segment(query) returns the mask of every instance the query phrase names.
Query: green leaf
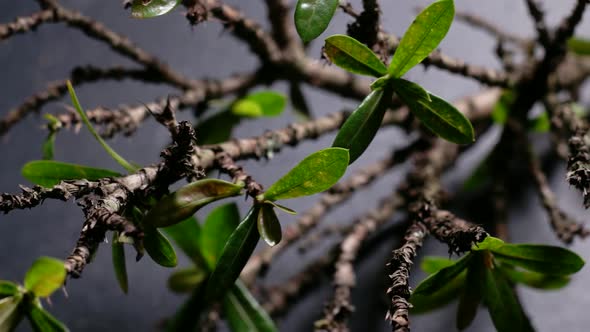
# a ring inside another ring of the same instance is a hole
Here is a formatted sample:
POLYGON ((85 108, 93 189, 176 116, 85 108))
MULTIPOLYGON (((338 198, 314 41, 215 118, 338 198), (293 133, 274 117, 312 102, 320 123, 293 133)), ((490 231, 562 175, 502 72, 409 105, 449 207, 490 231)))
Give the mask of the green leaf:
POLYGON ((172 225, 182 221, 190 217, 202 207, 212 202, 225 198, 233 196, 240 195, 243 187, 226 181, 215 179, 203 179, 191 183, 181 188, 172 194, 162 198, 155 206, 153 206, 144 219, 143 223, 156 227, 164 227, 172 225))
POLYGON ((208 272, 201 268, 193 267, 189 268, 176 271, 169 277, 168 282, 168 286, 171 291, 178 293, 187 293, 192 291, 202 284, 206 279, 208 272))
POLYGON ((568 40, 567 44, 568 50, 578 55, 583 55, 581 56, 590 55, 590 42, 586 39, 581 38, 577 37, 573 37, 568 40))
POLYGON ((456 319, 458 330, 464 330, 471 324, 477 313, 477 310, 482 299, 482 290, 485 271, 484 258, 483 253, 476 253, 469 265, 465 282, 460 296, 456 319))
POLYGON ((282 237, 282 232, 280 222, 274 210, 274 206, 271 204, 262 204, 258 217, 257 224, 258 231, 260 235, 265 241, 269 246, 273 246, 279 243, 282 237))
POLYGON ((516 94, 511 90, 505 90, 495 104, 492 111, 491 116, 493 121, 498 124, 502 125, 506 123, 511 107, 513 103, 516 98, 516 94))
POLYGON ((543 133, 548 132, 551 126, 551 122, 548 113, 545 111, 534 118, 529 120, 528 124, 528 128, 538 133, 543 133))
POLYGON ((215 268, 208 280, 203 301, 207 305, 221 299, 225 294, 234 284, 243 268, 253 252, 259 240, 259 235, 256 227, 258 214, 260 209, 260 205, 254 205, 243 220, 230 236, 225 245, 215 268))
POLYGON ((458 110, 454 106, 438 96, 428 93, 429 99, 417 94, 416 84, 402 79, 398 79, 393 81, 395 91, 398 95, 408 106, 414 115, 429 129, 435 134, 451 142, 458 144, 470 144, 475 140, 474 135, 474 130, 469 120, 458 110))
POLYGON ((374 138, 380 128, 384 115, 391 100, 392 94, 391 90, 386 88, 373 90, 347 119, 340 129, 332 145, 334 147, 341 147, 349 150, 350 156, 349 163, 352 163, 361 156, 374 138))
POLYGON ((444 268, 448 267, 456 263, 456 261, 449 259, 440 257, 432 256, 427 256, 423 258, 420 266, 423 271, 429 274, 432 274, 437 272, 444 268))
POLYGON ((270 187, 264 194, 264 198, 272 201, 282 199, 287 199, 310 195, 329 189, 333 185, 340 179, 345 172, 348 165, 349 155, 347 149, 337 148, 328 148, 313 153, 308 156, 270 187))
POLYGON ((515 296, 512 288, 505 278, 498 269, 484 269, 484 286, 482 289, 483 300, 487 307, 495 327, 500 332, 524 331, 524 327, 527 319, 524 315, 519 303, 515 296))
POLYGON ((464 285, 466 272, 463 271, 457 275, 437 290, 429 293, 419 293, 413 292, 409 300, 412 305, 411 312, 413 314, 420 314, 441 308, 457 298, 464 285))
POLYGON ((174 225, 166 227, 162 229, 191 260, 195 265, 199 266, 203 265, 204 261, 201 250, 199 241, 201 237, 201 228, 198 222, 194 217, 190 217, 174 225))
POLYGON ((0 299, 0 331, 5 332, 9 332, 14 331, 22 319, 22 313, 20 309, 22 297, 20 296, 13 296, 0 299))
POLYGON ((0 280, 0 299, 4 298, 5 297, 13 296, 19 293, 18 285, 12 282, 4 280, 0 280))
POLYGON ((232 134, 233 128, 240 123, 240 118, 228 110, 217 113, 198 123, 195 131, 197 136, 197 141, 199 145, 216 144, 224 142, 230 139, 232 134))
POLYGON ((224 310, 228 322, 233 332, 275 332, 279 331, 272 320, 244 285, 238 280, 226 296, 224 302, 224 310))
POLYGON ((523 284, 533 288, 548 290, 557 289, 561 288, 567 285, 570 280, 569 276, 559 275, 553 275, 517 269, 509 264, 501 264, 500 269, 501 267, 503 273, 513 282, 523 284))
POLYGON ((234 203, 229 203, 213 209, 207 217, 203 226, 200 238, 201 247, 206 261, 210 269, 213 269, 228 239, 239 224, 240 222, 240 214, 237 205, 234 203))
POLYGON ((450 28, 454 15, 454 4, 452 0, 441 0, 433 3, 424 9, 415 19, 403 36, 395 53, 389 67, 389 73, 396 78, 403 76, 406 72, 426 58, 439 44, 445 36, 450 28))
POLYGON ((66 277, 66 272, 63 261, 48 257, 39 257, 33 264, 26 274, 24 281, 24 287, 28 290, 32 292, 38 297, 46 297, 50 295, 64 284, 66 277))
POLYGON ((69 163, 46 160, 30 161, 22 167, 21 173, 23 177, 35 184, 47 187, 51 187, 58 184, 61 180, 67 180, 86 179, 90 181, 94 181, 108 177, 117 177, 122 174, 109 170, 90 167, 69 163))
POLYGON ((62 323, 45 310, 34 304, 31 304, 27 316, 30 322, 32 327, 35 332, 66 332, 70 330, 62 323))
POLYGON ((387 74, 387 68, 375 53, 365 45, 353 38, 346 35, 334 35, 329 37, 325 41, 324 52, 330 61, 340 67, 350 72, 363 75, 378 77, 383 76, 387 74))
POLYGON ((557 275, 568 275, 578 272, 585 264, 583 259, 575 253, 567 249, 558 247, 532 244, 505 244, 497 248, 491 249, 497 259, 501 261, 533 271, 543 273, 557 275))
POLYGON ((487 236, 484 240, 472 246, 472 251, 477 251, 488 250, 492 251, 505 245, 504 241, 498 238, 490 236, 487 236))
POLYGON ((427 295, 431 293, 435 292, 440 289, 452 280, 463 271, 466 269, 469 263, 473 256, 472 254, 468 254, 463 257, 455 262, 453 265, 446 267, 431 275, 420 283, 416 288, 413 294, 418 295, 418 294, 423 295, 421 294, 427 295))
POLYGON ((177 258, 174 249, 166 237, 160 233, 157 229, 148 225, 144 225, 144 233, 143 244, 148 254, 152 259, 153 261, 162 266, 167 267, 175 267, 177 264, 177 258))
POLYGON ((61 127, 61 123, 55 116, 46 113, 44 116, 49 122, 47 125, 49 132, 47 137, 42 146, 42 159, 47 160, 54 160, 54 148, 57 132, 61 127))
POLYGON ((167 13, 173 10, 182 0, 133 0, 131 9, 132 11, 132 17, 141 19, 146 18, 150 18, 159 16, 167 13))
POLYGON ((116 278, 120 287, 122 291, 126 294, 128 293, 128 279, 126 266, 125 255, 125 251, 124 244, 120 242, 118 238, 119 236, 119 232, 113 232, 112 245, 112 258, 113 266, 116 278))
POLYGON ((282 205, 275 202, 269 201, 270 200, 266 200, 262 203, 270 204, 284 212, 288 214, 295 215, 298 213, 294 210, 282 205))
POLYGON ((295 14, 295 25, 298 33, 302 40, 306 43, 318 37, 328 26, 339 4, 339 0, 298 0, 296 5, 295 14))
POLYGON ((109 155, 118 163, 129 172, 133 172, 137 171, 137 167, 133 166, 109 146, 96 131, 93 127, 79 102, 73 87, 69 79, 67 82, 67 86, 73 105, 83 122, 91 133, 109 155))
POLYGON ((231 112, 235 115, 243 117, 262 117, 260 116, 272 117, 280 115, 284 111, 287 101, 285 95, 272 91, 260 91, 248 95, 245 97, 235 102, 231 107, 231 112))
POLYGON ((404 102, 406 99, 418 102, 419 101, 430 102, 432 101, 431 96, 423 87, 416 83, 403 79, 392 79, 390 81, 395 91, 401 98, 405 98, 404 102))

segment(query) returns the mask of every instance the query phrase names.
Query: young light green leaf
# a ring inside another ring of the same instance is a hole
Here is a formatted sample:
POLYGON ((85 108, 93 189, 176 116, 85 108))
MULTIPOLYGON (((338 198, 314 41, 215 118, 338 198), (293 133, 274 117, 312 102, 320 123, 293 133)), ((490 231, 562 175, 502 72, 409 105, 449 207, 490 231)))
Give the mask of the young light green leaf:
POLYGON ((471 254, 467 254, 452 265, 444 268, 435 273, 431 275, 420 283, 415 289, 413 294, 418 295, 427 295, 435 292, 440 289, 452 280, 463 271, 466 269, 470 261, 474 256, 471 254))
POLYGON ((348 150, 340 148, 327 148, 311 154, 304 159, 280 179, 271 186, 264 194, 264 199, 271 200, 287 199, 310 195, 326 190, 336 183, 342 176, 345 172, 348 165, 349 159, 348 150))
POLYGON ((24 286, 27 290, 33 292, 38 297, 47 297, 64 284, 66 276, 66 272, 63 261, 48 257, 39 257, 33 264, 26 274, 24 281, 24 286))
POLYGON ((513 91, 509 90, 505 90, 495 104, 492 111, 491 115, 492 119, 495 123, 503 125, 506 121, 510 112, 510 108, 516 97, 516 95, 513 91))
POLYGON ((229 110, 227 110, 215 114, 198 123, 195 131, 197 136, 197 141, 199 145, 215 144, 227 141, 231 138, 233 128, 240 123, 240 118, 229 110))
POLYGON ((517 269, 509 264, 501 264, 500 269, 501 267, 503 273, 513 282, 523 284, 533 288, 548 290, 559 289, 567 285, 570 280, 570 276, 558 275, 553 275, 529 271, 517 269))
POLYGON ((34 331, 37 332, 66 332, 70 330, 62 323, 45 310, 34 304, 31 304, 29 309, 27 313, 27 317, 29 320, 34 331))
POLYGON ((190 217, 202 207, 212 202, 225 198, 233 196, 240 195, 243 186, 237 185, 226 181, 215 179, 205 179, 196 181, 185 186, 170 195, 164 197, 154 206, 150 210, 144 219, 143 223, 156 227, 164 227, 172 225, 182 221, 190 217))
POLYGON ((457 298, 463 287, 464 286, 466 271, 463 271, 448 282, 438 289, 430 293, 412 293, 412 294, 409 300, 412 305, 411 312, 413 314, 420 314, 444 307, 452 301, 457 298))
POLYGON ((233 232, 227 241, 213 272, 210 276, 206 285, 205 295, 202 300, 207 305, 221 299, 225 294, 234 284, 243 268, 246 264, 257 244, 259 239, 259 235, 256 227, 258 214, 260 209, 260 205, 254 205, 250 210, 244 219, 233 232))
POLYGON ((551 126, 551 121, 550 119, 547 111, 544 111, 536 117, 530 120, 527 125, 529 129, 535 132, 539 133, 543 133, 548 132, 551 126))
POLYGON ((451 142, 458 144, 471 144, 474 140, 474 130, 469 120, 458 110, 452 105, 441 98, 432 94, 428 94, 430 100, 423 97, 421 98, 416 94, 417 90, 409 87, 415 84, 409 85, 401 82, 409 82, 401 79, 394 80, 394 87, 397 94, 408 106, 414 115, 429 129, 435 134, 451 142))
POLYGON ((0 299, 7 297, 16 295, 19 292, 18 285, 12 282, 4 280, 0 280, 0 299))
POLYGON ((156 228, 148 225, 144 225, 144 233, 143 244, 148 254, 152 259, 153 261, 162 266, 167 267, 175 267, 177 264, 177 258, 174 249, 166 237, 159 232, 156 228))
POLYGON ((423 258, 420 266, 423 271, 429 274, 432 274, 437 272, 444 268, 448 267, 456 263, 456 261, 447 258, 432 256, 427 256, 423 258))
POLYGON ((295 25, 298 33, 302 40, 306 43, 318 37, 328 26, 338 6, 339 0, 298 0, 296 5, 295 14, 295 25))
POLYGON ((132 11, 132 17, 141 19, 146 18, 150 18, 159 16, 167 13, 173 10, 182 0, 133 0, 131 9, 132 11))
POLYGON ((430 53, 436 49, 447 33, 452 23, 454 15, 454 5, 453 0, 439 0, 426 7, 416 18, 404 34, 395 52, 389 68, 389 73, 394 77, 398 78, 402 76, 410 69, 424 60, 430 53))
POLYGON ((484 254, 480 253, 474 253, 474 257, 467 268, 467 274, 464 286, 460 295, 458 309, 456 319, 458 330, 464 330, 471 324, 477 313, 477 310, 482 299, 482 290, 485 271, 484 259, 484 254))
POLYGON ((281 228, 280 223, 277 216, 274 211, 274 206, 270 204, 262 204, 258 217, 257 224, 258 231, 260 235, 265 241, 269 246, 273 246, 279 243, 282 237, 282 232, 281 228))
POLYGON ((54 148, 57 132, 61 126, 61 122, 54 116, 47 113, 43 115, 48 121, 47 128, 49 131, 48 135, 42 146, 42 159, 47 160, 54 160, 54 148))
POLYGON ((245 97, 235 102, 231 107, 231 112, 235 115, 243 117, 262 117, 260 116, 272 117, 280 115, 284 111, 287 101, 285 95, 274 91, 260 91, 248 95, 245 97))
POLYGON ((22 297, 20 296, 13 296, 0 299, 0 332, 9 332, 14 331, 22 319, 22 313, 20 309, 22 297))
POLYGON ((573 37, 568 40, 567 44, 568 50, 578 55, 580 55, 585 56, 590 55, 590 42, 589 40, 577 37, 573 37))
POLYGON ((128 293, 128 279, 126 265, 124 244, 118 241, 119 236, 119 232, 113 232, 112 245, 112 259, 114 272, 119 285, 122 291, 126 294, 128 293))
POLYGON ((134 166, 127 161, 109 146, 96 131, 93 127, 79 102, 78 98, 70 81, 67 81, 67 86, 73 105, 83 122, 91 133, 108 154, 118 163, 129 172, 133 172, 137 171, 137 167, 134 166))
POLYGON ((169 277, 168 282, 168 286, 171 291, 178 293, 187 293, 192 291, 202 284, 205 280, 209 272, 201 268, 192 267, 190 268, 184 269, 176 271, 169 277))
POLYGON ((490 236, 487 236, 484 240, 472 246, 472 251, 477 251, 488 250, 493 251, 505 245, 504 241, 498 238, 490 236))
POLYGON ((484 269, 484 286, 482 289, 483 301, 487 306, 494 325, 499 332, 525 331, 524 327, 527 325, 527 319, 524 315, 521 307, 515 296, 512 288, 505 278, 498 269, 484 269))
POLYGON ((363 75, 378 77, 383 76, 387 74, 387 68, 385 65, 373 51, 366 46, 355 39, 346 35, 334 35, 329 37, 325 40, 324 53, 332 63, 350 72, 363 75))
POLYGON ((213 270, 219 257, 220 256, 227 241, 240 222, 240 214, 237 205, 234 203, 230 203, 214 208, 207 217, 203 226, 200 236, 200 242, 203 254, 210 269, 213 270))
POLYGON ((21 173, 23 177, 35 184, 47 187, 51 187, 63 180, 67 180, 86 179, 92 181, 98 180, 102 178, 113 177, 119 177, 121 174, 110 170, 90 167, 69 163, 46 160, 30 161, 22 167, 21 173))
POLYGON ((372 91, 349 117, 341 127, 332 145, 334 147, 341 147, 349 150, 350 156, 350 164, 360 157, 373 140, 381 125, 384 115, 391 100, 392 94, 391 90, 387 88, 385 89, 377 89, 372 91))
POLYGON ((174 225, 166 227, 162 229, 187 256, 197 266, 205 265, 203 256, 201 251, 200 242, 201 234, 202 230, 198 222, 194 217, 190 217, 174 225))
POLYGON ((279 331, 272 320, 244 285, 238 280, 226 296, 224 302, 224 310, 228 322, 233 332, 277 332, 279 331))
POLYGON ((568 275, 578 272, 585 264, 583 259, 575 253, 567 249, 558 247, 532 244, 506 244, 491 250, 496 258, 501 261, 533 271, 541 273, 557 275, 568 275))

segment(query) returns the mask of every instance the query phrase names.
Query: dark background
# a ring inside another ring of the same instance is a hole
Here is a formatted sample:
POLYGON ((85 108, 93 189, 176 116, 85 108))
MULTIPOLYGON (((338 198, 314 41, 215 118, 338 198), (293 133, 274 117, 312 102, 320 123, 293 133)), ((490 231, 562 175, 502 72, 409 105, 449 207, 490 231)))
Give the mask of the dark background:
MULTIPOLYGON (((123 295, 117 285, 111 267, 109 246, 102 246, 93 263, 86 268, 82 278, 68 282, 68 299, 61 294, 54 295, 51 311, 74 331, 153 331, 157 320, 172 314, 184 299, 167 291, 165 284, 170 271, 155 265, 149 258, 136 263, 128 254, 130 289, 129 295, 123 295)), ((181 8, 166 16, 151 20, 134 20, 121 7, 121 1, 69 1, 61 2, 105 23, 112 29, 128 36, 139 45, 164 59, 177 70, 196 78, 213 77, 218 78, 254 69, 258 60, 216 22, 208 22, 193 28, 189 27, 181 8)), ((16 36, 0 43, 0 116, 23 101, 25 97, 44 88, 48 81, 65 79, 74 66, 90 64, 106 67, 117 64, 134 65, 107 47, 62 24, 45 24, 33 33, 16 36)), ((0 216, 0 279, 21 281, 30 264, 40 255, 64 258, 71 252, 84 219, 80 210, 73 202, 46 201, 43 205, 30 211, 16 211, 0 216)), ((519 294, 538 331, 586 331, 590 323, 588 285, 590 270, 586 268, 575 276, 569 286, 560 291, 544 292, 521 288, 519 294)), ((352 321, 354 331, 388 331, 388 324, 384 321, 386 277, 384 266, 391 249, 397 246, 397 236, 369 249, 371 254, 357 265, 358 285, 353 294, 357 309, 352 321)), ((25 162, 41 158, 41 145, 46 132, 40 127, 44 120, 37 116, 30 116, 12 129, 0 142, 0 192, 17 192, 19 184, 27 184, 18 171, 25 162)), ((165 85, 148 85, 131 81, 94 83, 76 88, 84 107, 115 106, 120 103, 146 102, 175 91, 165 85)), ((560 245, 550 228, 534 191, 528 188, 512 202, 510 234, 514 242, 533 242, 560 245)), ((462 58, 471 63, 499 68, 499 64, 493 55, 494 39, 456 21, 440 48, 447 54, 462 58)), ((159 151, 168 143, 168 132, 150 118, 131 139, 120 136, 108 141, 122 156, 141 164, 158 162, 159 151)), ((532 36, 533 27, 522 1, 478 1, 456 0, 456 9, 480 14, 506 28, 527 36, 532 36)), ((121 170, 83 129, 79 134, 64 131, 59 134, 56 144, 56 160, 121 170)), ((333 135, 314 142, 301 144, 297 149, 286 149, 271 162, 246 162, 245 167, 262 183, 268 185, 308 153, 329 145, 333 135)), ((433 92, 451 100, 483 89, 478 83, 435 70, 417 67, 407 75, 433 92)), ((278 322, 282 331, 309 331, 321 312, 322 304, 332 295, 329 278, 324 278, 321 290, 297 303, 289 315, 278 322)), ((329 223, 347 222, 360 215, 399 182, 403 171, 394 171, 374 186, 328 216, 329 223)), ((587 220, 587 212, 582 209, 580 194, 569 187, 565 181, 565 165, 557 164, 550 174, 551 184, 562 207, 580 221, 587 220)), ((384 29, 400 35, 412 21, 414 5, 426 5, 429 1, 382 1, 384 29)), ((498 130, 478 140, 477 148, 460 159, 456 170, 443 179, 448 186, 457 187, 476 165, 497 136, 498 130)), ((282 256, 270 271, 268 284, 279 284, 330 244, 324 242, 306 256, 300 256, 293 250, 282 256)), ((455 304, 431 314, 412 317, 414 331, 454 331, 455 304)), ((382 132, 354 168, 378 159, 394 146, 404 146, 406 137, 393 127, 382 132)), ((305 87, 305 92, 315 116, 353 106, 356 102, 305 87)), ((258 135, 269 129, 283 127, 295 119, 289 108, 280 118, 243 123, 234 133, 236 137, 258 135)), ((39 9, 33 0, 0 0, 0 22, 9 22, 19 15, 27 15, 39 9)), ((549 23, 553 25, 572 8, 573 0, 565 1, 545 1, 549 23)), ((261 0, 240 1, 226 1, 238 6, 249 16, 263 21, 267 14, 261 0)), ((494 331, 487 313, 482 309, 469 331, 494 331)), ((339 12, 324 36, 345 31, 345 25, 350 19, 339 12)), ((429 240, 422 253, 446 255, 446 247, 429 240)), ((289 206, 301 212, 313 204, 315 197, 291 201, 289 206)), ((577 242, 571 247, 586 259, 590 258, 590 242, 577 242)), ((43 112, 62 112, 65 100, 44 107, 43 112)), ((590 23, 588 19, 578 28, 578 34, 590 37, 590 23)), ((318 58, 322 37, 309 50, 318 58)), ((417 268, 413 275, 414 286, 424 275, 417 268)), ((293 222, 295 217, 282 215, 282 222, 293 222)), ((284 92, 286 85, 279 83, 272 87, 284 92)), ((190 119, 190 112, 183 112, 181 118, 190 119)), ((23 323, 20 330, 29 330, 28 323, 23 323)), ((182 257, 180 265, 187 265, 187 260, 182 257)), ((201 219, 208 211, 201 211, 198 215, 201 219)))

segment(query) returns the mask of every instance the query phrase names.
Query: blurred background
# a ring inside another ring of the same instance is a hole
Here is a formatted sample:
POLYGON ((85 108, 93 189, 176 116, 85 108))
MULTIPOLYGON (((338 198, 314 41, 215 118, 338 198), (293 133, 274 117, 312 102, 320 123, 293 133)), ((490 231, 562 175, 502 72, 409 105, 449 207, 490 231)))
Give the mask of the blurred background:
MULTIPOLYGON (((137 263, 128 249, 129 295, 122 294, 112 272, 110 247, 103 245, 80 279, 67 282, 68 298, 59 293, 53 296, 51 311, 74 331, 155 331, 159 320, 172 314, 185 298, 168 292, 165 281, 171 271, 157 265, 148 258, 137 263)), ((61 0, 62 4, 95 18, 157 56, 185 75, 196 78, 220 78, 254 69, 259 61, 215 21, 191 27, 183 16, 185 9, 179 8, 170 14, 151 20, 132 20, 119 1, 61 0)), ((16 36, 0 43, 0 115, 4 115, 28 96, 45 88, 47 82, 66 78, 73 67, 91 64, 102 68, 118 64, 134 66, 130 61, 114 53, 107 47, 62 24, 44 24, 35 32, 16 36)), ((0 279, 20 281, 33 261, 42 255, 65 258, 73 248, 83 221, 83 214, 74 202, 47 201, 41 206, 29 211, 16 211, 0 216, 0 279)), ((558 291, 546 292, 521 288, 518 293, 537 331, 587 331, 590 319, 586 312, 590 304, 590 267, 573 276, 570 286, 558 291)), ((353 331, 389 331, 384 319, 387 303, 384 295, 388 278, 384 267, 391 250, 399 245, 399 236, 391 235, 370 248, 357 265, 358 285, 353 294, 356 311, 351 319, 353 331)), ((34 114, 18 124, 0 140, 0 192, 16 193, 19 184, 30 185, 20 174, 20 168, 28 161, 41 158, 41 145, 47 133, 40 127, 46 121, 34 114)), ((151 101, 176 91, 169 87, 127 80, 83 85, 75 90, 85 108, 151 101)), ((510 235, 513 242, 532 242, 560 245, 532 188, 524 186, 517 198, 510 203, 510 235)), ((477 65, 500 68, 493 51, 496 41, 480 31, 455 21, 440 49, 447 54, 477 65)), ((533 36, 533 26, 522 0, 479 1, 455 0, 457 10, 479 14, 505 28, 525 36, 533 36)), ((149 118, 133 137, 118 136, 108 142, 123 156, 142 165, 159 162, 159 151, 169 143, 168 131, 149 118)), ((65 130, 58 134, 55 160, 121 170, 84 129, 79 133, 65 130)), ((447 100, 454 100, 486 88, 471 80, 460 78, 432 68, 417 66, 407 76, 447 100)), ((329 145, 334 137, 330 135, 317 141, 304 143, 295 149, 287 148, 270 162, 245 162, 244 166, 261 183, 268 186, 308 153, 329 145)), ((332 296, 330 277, 324 277, 317 291, 296 303, 288 316, 278 321, 281 331, 309 331, 320 316, 324 302, 332 296)), ((390 173, 371 188, 328 215, 327 222, 331 224, 349 222, 392 190, 404 175, 405 166, 390 173)), ((457 167, 443 179, 451 190, 459 188, 498 136, 498 130, 492 130, 458 161, 457 167)), ((431 1, 382 1, 382 23, 386 31, 401 35, 414 17, 416 5, 427 5, 431 1)), ((276 261, 264 282, 277 286, 333 243, 326 240, 302 257, 293 249, 276 261)), ((587 220, 588 213, 582 209, 581 195, 565 183, 565 164, 555 163, 549 175, 560 205, 579 221, 587 220)), ((382 131, 353 169, 379 159, 394 147, 406 145, 407 139, 401 131, 390 128, 382 131)), ((454 331, 456 303, 430 314, 412 317, 413 331, 454 331)), ((327 94, 304 85, 304 91, 314 116, 355 107, 358 102, 327 94)), ((234 132, 234 137, 247 137, 285 126, 297 118, 290 108, 281 117, 242 122, 234 132)), ((0 0, 0 22, 8 22, 39 9, 33 0, 0 0)), ((312 44, 308 53, 319 59, 323 36, 344 32, 350 19, 339 11, 326 32, 312 44)), ((266 13, 262 0, 228 1, 267 27, 266 13)), ((554 25, 572 8, 574 0, 544 1, 549 24, 554 25)), ((486 310, 481 309, 469 331, 494 331, 486 310)), ((420 255, 447 255, 447 248, 430 239, 420 255)), ((576 241, 571 249, 590 261, 590 241, 576 241)), ((301 212, 313 204, 316 196, 289 202, 291 208, 301 212)), ((470 202, 467 196, 458 192, 456 211, 460 216, 470 202)), ((42 112, 61 113, 68 99, 45 106, 42 112)), ((590 20, 588 15, 576 34, 590 38, 590 20)), ((425 276, 417 267, 412 274, 413 286, 425 276)), ((196 122, 189 109, 178 116, 196 122)), ((272 89, 286 92, 287 85, 278 82, 272 89)), ((281 214, 282 223, 294 222, 295 217, 281 214)), ((242 199, 237 199, 244 213, 247 206, 242 199)), ((180 254, 180 267, 189 262, 180 254)), ((19 330, 28 331, 28 323, 23 323, 19 330)), ((209 211, 203 210, 196 216, 202 218, 209 211)), ((404 215, 398 215, 391 223, 399 221, 404 215)), ((360 9, 360 0, 351 2, 360 9)), ((589 102, 587 92, 581 101, 589 102)), ((540 144, 546 139, 539 135, 540 144)), ((479 221, 470 215, 471 222, 479 221)))

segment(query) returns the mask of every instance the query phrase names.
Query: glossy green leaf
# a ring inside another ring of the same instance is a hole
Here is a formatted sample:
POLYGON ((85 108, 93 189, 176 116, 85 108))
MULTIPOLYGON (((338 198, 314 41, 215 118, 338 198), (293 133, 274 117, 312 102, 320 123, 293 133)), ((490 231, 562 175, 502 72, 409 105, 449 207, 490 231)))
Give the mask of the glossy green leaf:
POLYGON ((178 293, 187 293, 192 291, 202 284, 206 279, 209 272, 201 268, 192 267, 190 268, 184 269, 176 271, 169 277, 168 282, 168 286, 171 291, 178 293))
POLYGON ((389 73, 394 77, 398 78, 403 76, 406 72, 426 58, 441 42, 451 27, 455 13, 455 6, 452 0, 439 0, 424 9, 414 20, 408 29, 404 34, 397 48, 389 66, 389 73))
POLYGON ((124 244, 120 242, 118 238, 119 236, 119 232, 113 232, 112 245, 112 259, 114 272, 119 285, 122 291, 126 294, 128 293, 128 279, 126 266, 125 255, 125 251, 124 244))
POLYGON ((119 164, 129 172, 133 172, 137 171, 137 167, 136 167, 131 164, 110 147, 95 130, 89 120, 81 105, 80 104, 71 82, 68 79, 67 83, 67 87, 74 107, 81 119, 91 133, 107 153, 119 164))
POLYGON ((423 258, 420 266, 423 271, 429 274, 432 274, 437 272, 444 268, 448 267, 456 263, 456 261, 447 258, 432 256, 427 256, 423 258))
POLYGON ((361 156, 373 140, 381 125, 384 115, 391 100, 392 94, 391 90, 387 89, 378 89, 371 92, 348 118, 340 129, 332 145, 334 147, 341 147, 349 150, 350 156, 349 163, 352 163, 361 156))
POLYGON ((577 37, 573 37, 568 40, 567 44, 568 50, 578 55, 587 56, 585 55, 590 55, 590 42, 589 40, 577 37))
POLYGON ((23 177, 35 184, 47 187, 51 187, 63 180, 68 180, 85 179, 93 181, 108 177, 119 177, 121 174, 110 170, 90 167, 69 163, 46 160, 30 161, 22 167, 21 173, 23 177))
POLYGON ((9 332, 14 331, 22 319, 23 315, 20 309, 22 297, 20 296, 14 296, 10 297, 7 297, 0 299, 0 332, 9 332))
POLYGON ((166 237, 159 232, 156 228, 144 225, 144 235, 143 242, 145 249, 154 262, 165 267, 175 267, 177 264, 177 258, 173 247, 166 237))
POLYGON ((389 68, 389 73, 396 78, 403 76, 406 72, 426 58, 436 48, 446 35, 452 23, 454 15, 454 4, 452 0, 439 0, 426 7, 415 19, 403 36, 395 52, 389 68))
POLYGON ((485 271, 484 258, 483 253, 476 253, 470 263, 467 269, 467 273, 464 285, 461 292, 456 319, 458 330, 464 330, 471 324, 477 313, 477 310, 482 299, 482 290, 485 271))
POLYGON ((226 295, 223 308, 230 327, 233 332, 275 332, 279 331, 272 320, 244 285, 238 280, 233 287, 230 292, 226 295))
POLYGON ((197 138, 198 145, 216 144, 224 142, 230 139, 232 134, 233 128, 240 123, 240 118, 228 110, 217 113, 198 123, 195 130, 197 138))
POLYGON ((273 246, 279 243, 282 237, 282 232, 280 222, 274 210, 274 206, 270 204, 262 204, 258 217, 257 224, 258 231, 260 235, 265 241, 269 246, 273 246))
POLYGON ((190 217, 174 225, 163 228, 162 229, 187 256, 195 265, 199 266, 203 265, 204 261, 201 250, 200 245, 201 232, 202 232, 201 228, 198 222, 194 217, 190 217))
POLYGON ((324 51, 325 54, 331 62, 348 71, 356 74, 379 77, 387 74, 387 68, 375 53, 365 45, 353 38, 346 35, 334 35, 329 37, 325 40, 324 51))
POLYGON ((244 219, 233 232, 227 241, 224 247, 216 266, 209 279, 206 285, 205 295, 203 299, 204 303, 209 304, 222 299, 225 294, 234 284, 243 268, 253 252, 259 240, 259 235, 256 227, 258 214, 260 209, 260 205, 255 205, 250 210, 244 219))
POLYGON ((487 307, 495 327, 500 332, 525 331, 526 319, 518 301, 515 296, 512 288, 506 279, 497 268, 484 270, 484 286, 482 289, 483 300, 487 307))
POLYGON ((231 107, 231 112, 235 115, 243 117, 260 117, 262 116, 271 117, 280 115, 284 111, 287 101, 285 95, 274 91, 260 91, 247 95, 247 96, 236 101, 231 107))
POLYGON ((18 285, 12 282, 4 280, 0 280, 0 299, 2 298, 16 295, 19 292, 18 285))
POLYGON ((427 295, 431 293, 435 292, 440 289, 452 280, 463 271, 466 269, 469 263, 473 256, 472 254, 468 254, 456 261, 453 265, 446 267, 431 275, 420 283, 415 289, 413 294, 427 295))
POLYGON ((448 304, 458 297, 465 282, 466 271, 463 271, 457 275, 441 287, 436 290, 429 293, 419 293, 413 292, 409 300, 412 305, 411 312, 413 314, 420 314, 441 308, 448 304))
POLYGON ((416 84, 402 79, 398 79, 393 82, 395 91, 398 95, 408 106, 414 115, 429 129, 435 134, 451 142, 458 144, 470 144, 475 140, 474 135, 474 130, 469 120, 458 110, 454 106, 443 99, 432 94, 428 94, 429 99, 417 94, 416 84))
POLYGON ((33 303, 27 313, 27 317, 32 327, 35 332, 66 332, 70 330, 62 323, 45 310, 34 304, 33 303))
POLYGON ((349 159, 348 150, 340 148, 327 148, 313 153, 308 156, 270 187, 264 194, 264 198, 272 201, 282 199, 287 199, 311 195, 328 189, 338 181, 345 172, 348 165, 349 159))
POLYGON ((174 9, 182 0, 133 0, 131 9, 132 11, 132 17, 141 19, 146 18, 150 18, 155 17, 166 14, 174 9))
POLYGON ((491 250, 496 258, 501 261, 533 271, 543 273, 557 275, 566 275, 578 272, 585 264, 583 259, 575 253, 567 249, 558 247, 532 244, 504 244, 504 245, 491 250))
POLYGON ((306 43, 318 37, 328 26, 339 4, 339 0, 298 0, 297 2, 294 16, 296 29, 302 40, 306 43))
POLYGON ((233 196, 240 195, 243 187, 226 181, 215 179, 205 179, 196 181, 185 186, 173 193, 163 198, 154 206, 153 206, 144 219, 143 223, 149 225, 156 227, 164 227, 172 225, 182 221, 190 217, 202 207, 212 202, 225 198, 233 196))
POLYGON ((64 284, 66 276, 66 272, 63 261, 54 258, 46 257, 39 257, 33 264, 26 274, 24 281, 24 287, 28 290, 32 292, 38 297, 46 297, 50 295, 64 284))
POLYGON ((548 290, 555 289, 559 289, 567 285, 570 280, 569 276, 547 274, 517 269, 507 264, 502 264, 501 267, 503 273, 513 282, 522 284, 534 288, 548 290))
POLYGON ((230 203, 214 208, 207 217, 203 226, 200 238, 201 247, 206 261, 210 269, 213 269, 220 256, 227 241, 240 222, 240 214, 237 205, 234 203, 230 203))

